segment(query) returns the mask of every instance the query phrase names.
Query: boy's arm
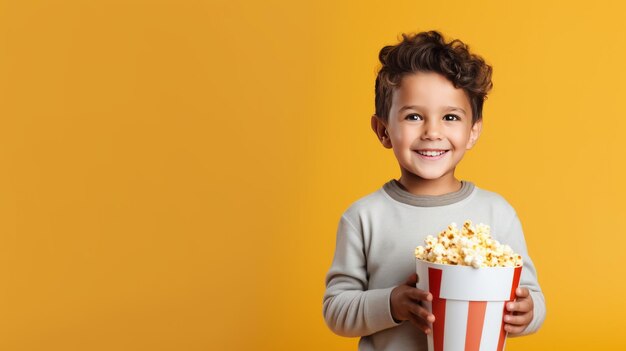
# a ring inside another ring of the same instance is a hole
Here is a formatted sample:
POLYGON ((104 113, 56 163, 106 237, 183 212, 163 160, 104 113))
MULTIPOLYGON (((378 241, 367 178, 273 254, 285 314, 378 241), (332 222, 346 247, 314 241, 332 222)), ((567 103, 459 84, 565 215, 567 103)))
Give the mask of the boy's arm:
POLYGON ((520 287, 525 287, 529 289, 530 295, 533 301, 533 319, 525 329, 521 333, 515 334, 509 334, 509 336, 520 336, 530 334, 536 332, 544 322, 546 314, 546 308, 545 299, 538 282, 536 270, 528 252, 523 233, 521 224, 517 215, 515 214, 507 231, 507 238, 503 239, 503 242, 510 245, 513 250, 521 255, 523 260, 523 264, 522 273, 520 279, 520 287))
POLYGON ((369 335, 381 330, 400 325, 392 319, 390 307, 390 294, 394 287, 368 290, 368 278, 362 233, 344 216, 340 219, 337 235, 336 249, 332 265, 326 277, 326 289, 323 301, 323 313, 326 323, 331 330, 338 335, 352 337, 369 335))

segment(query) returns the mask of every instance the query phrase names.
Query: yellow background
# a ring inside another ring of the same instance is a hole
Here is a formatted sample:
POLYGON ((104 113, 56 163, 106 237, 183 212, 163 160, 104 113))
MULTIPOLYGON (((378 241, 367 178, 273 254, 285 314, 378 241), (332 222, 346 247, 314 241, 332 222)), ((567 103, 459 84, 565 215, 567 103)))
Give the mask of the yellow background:
POLYGON ((0 1, 0 350, 355 350, 357 340, 336 336, 325 327, 321 312, 325 275, 333 256, 337 223, 342 212, 353 202, 400 174, 392 152, 380 147, 370 129, 377 56, 381 46, 396 43, 399 33, 438 29, 449 38, 460 38, 494 67, 494 88, 485 105, 483 134, 476 148, 465 157, 456 175, 503 195, 518 211, 548 304, 548 318, 538 334, 509 340, 507 350, 624 349, 623 318, 626 311, 626 287, 623 279, 626 122, 626 25, 619 2, 521 1, 354 1, 135 1, 13 1, 0 1))

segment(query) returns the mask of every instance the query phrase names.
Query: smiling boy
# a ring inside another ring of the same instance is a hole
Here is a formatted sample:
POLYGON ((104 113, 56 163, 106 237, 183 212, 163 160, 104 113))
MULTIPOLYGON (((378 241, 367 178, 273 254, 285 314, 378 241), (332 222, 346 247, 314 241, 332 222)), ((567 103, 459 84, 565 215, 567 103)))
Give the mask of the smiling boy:
POLYGON ((454 176, 454 170, 466 151, 473 147, 481 132, 482 120, 472 121, 471 108, 466 93, 461 89, 457 89, 443 76, 434 72, 415 72, 404 77, 400 86, 393 95, 391 110, 388 117, 371 116, 372 127, 385 148, 392 148, 401 169, 400 183, 411 193, 421 195, 439 195, 453 192, 461 188, 461 184, 454 176))
POLYGON ((524 265, 515 303, 506 304, 505 329, 512 337, 536 332, 545 320, 545 301, 537 280, 536 270, 528 254, 520 222, 514 209, 499 194, 478 188, 471 182, 457 180, 455 170, 465 153, 475 145, 481 133, 483 103, 492 86, 491 77, 492 68, 478 56, 470 53, 467 46, 458 40, 446 43, 439 32, 432 31, 409 35, 403 34, 403 41, 396 45, 383 47, 379 55, 382 65, 376 80, 375 114, 371 119, 371 127, 384 148, 392 149, 400 167, 401 176, 386 183, 377 191, 355 202, 343 213, 338 226, 335 256, 326 278, 326 290, 323 302, 324 318, 330 329, 341 336, 360 336, 359 350, 427 350, 425 334, 431 332, 434 316, 421 306, 421 301, 432 301, 432 294, 414 287, 418 278, 414 272, 414 248, 422 243, 426 235, 440 232, 451 222, 462 223, 467 219, 490 225, 495 239, 509 245, 523 257, 524 265))

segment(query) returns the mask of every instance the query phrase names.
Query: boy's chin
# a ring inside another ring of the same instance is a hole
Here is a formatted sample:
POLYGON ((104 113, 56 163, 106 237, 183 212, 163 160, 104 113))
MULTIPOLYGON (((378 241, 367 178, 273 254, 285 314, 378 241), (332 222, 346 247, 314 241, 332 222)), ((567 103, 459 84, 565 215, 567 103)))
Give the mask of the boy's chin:
POLYGON ((435 181, 440 180, 444 178, 444 174, 430 174, 416 173, 412 173, 411 176, 414 180, 423 181, 435 181))
POLYGON ((409 171, 405 169, 405 174, 408 174, 410 178, 415 179, 413 180, 430 181, 434 181, 446 179, 448 175, 448 172, 442 172, 444 171, 436 172, 429 172, 413 171, 409 171))

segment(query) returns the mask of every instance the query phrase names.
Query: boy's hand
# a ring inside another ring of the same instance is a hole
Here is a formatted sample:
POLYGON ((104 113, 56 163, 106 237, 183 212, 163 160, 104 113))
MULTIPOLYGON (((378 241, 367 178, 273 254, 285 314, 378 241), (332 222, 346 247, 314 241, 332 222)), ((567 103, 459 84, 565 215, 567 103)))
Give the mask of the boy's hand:
POLYGON ((390 301, 392 317, 397 321, 409 320, 415 327, 421 330, 426 334, 431 333, 431 328, 428 323, 434 322, 435 316, 428 312, 425 308, 420 305, 421 301, 432 301, 432 296, 429 292, 418 289, 415 286, 418 280, 417 274, 415 273, 409 277, 405 283, 394 288, 391 293, 390 301))
POLYGON ((516 290, 516 295, 517 297, 515 302, 506 302, 506 310, 512 313, 505 314, 504 319, 504 328, 512 337, 524 331, 525 329, 533 319, 533 301, 527 288, 518 287, 516 290))

